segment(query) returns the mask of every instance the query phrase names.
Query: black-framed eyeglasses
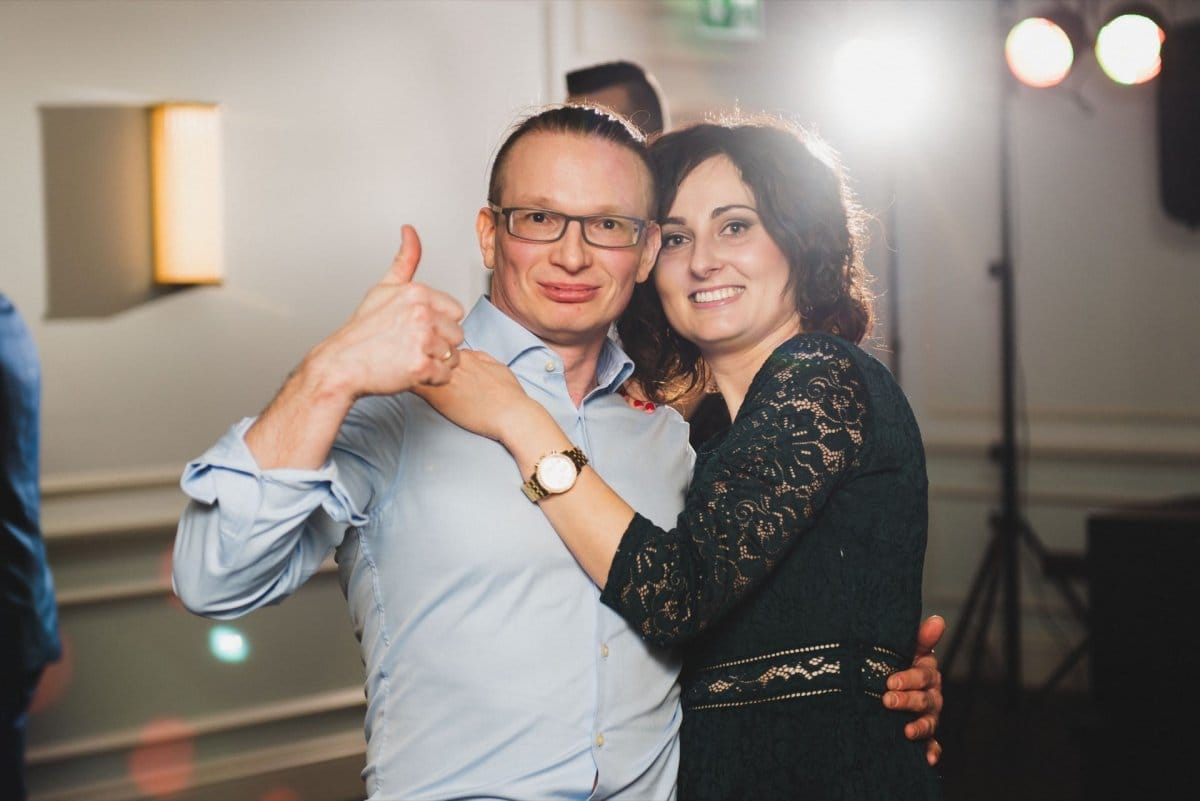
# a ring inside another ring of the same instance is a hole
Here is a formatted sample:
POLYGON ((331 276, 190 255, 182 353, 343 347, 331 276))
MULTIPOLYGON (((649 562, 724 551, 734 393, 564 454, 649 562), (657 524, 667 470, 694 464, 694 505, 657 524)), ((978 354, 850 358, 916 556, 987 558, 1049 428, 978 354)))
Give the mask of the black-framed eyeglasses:
POLYGON ((517 207, 499 207, 489 202, 488 207, 495 213, 505 216, 507 233, 515 237, 529 241, 545 243, 557 241, 563 237, 570 222, 576 221, 580 223, 583 239, 590 245, 606 248, 625 248, 637 245, 648 222, 643 219, 617 215, 605 214, 574 216, 546 209, 517 207))

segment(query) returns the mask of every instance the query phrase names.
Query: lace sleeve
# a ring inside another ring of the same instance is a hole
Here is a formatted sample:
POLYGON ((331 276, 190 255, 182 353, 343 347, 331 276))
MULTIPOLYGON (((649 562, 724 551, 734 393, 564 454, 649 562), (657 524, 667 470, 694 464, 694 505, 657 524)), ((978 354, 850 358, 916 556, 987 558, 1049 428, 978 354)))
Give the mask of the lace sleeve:
POLYGON ((688 639, 718 620, 767 575, 808 528, 841 479, 861 455, 868 397, 863 375, 841 342, 830 337, 801 336, 773 354, 750 387, 744 406, 725 440, 698 470, 675 528, 667 532, 637 514, 625 533, 615 556, 601 600, 625 617, 649 641, 666 646, 688 639))

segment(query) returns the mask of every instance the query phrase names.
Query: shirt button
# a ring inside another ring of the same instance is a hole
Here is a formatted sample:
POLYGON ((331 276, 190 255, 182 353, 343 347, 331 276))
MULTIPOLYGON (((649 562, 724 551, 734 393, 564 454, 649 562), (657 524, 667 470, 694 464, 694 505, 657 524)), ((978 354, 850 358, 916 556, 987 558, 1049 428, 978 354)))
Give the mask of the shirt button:
POLYGON ((544 368, 547 373, 555 372, 556 368, 556 363, 552 360, 548 360, 545 364, 545 368, 544 368))
POLYGON ((597 734, 595 739, 595 743, 597 747, 603 747, 605 739, 603 734, 597 734))
POLYGON ((607 658, 609 655, 609 648, 607 644, 602 644, 600 650, 600 654, 603 658, 607 658))

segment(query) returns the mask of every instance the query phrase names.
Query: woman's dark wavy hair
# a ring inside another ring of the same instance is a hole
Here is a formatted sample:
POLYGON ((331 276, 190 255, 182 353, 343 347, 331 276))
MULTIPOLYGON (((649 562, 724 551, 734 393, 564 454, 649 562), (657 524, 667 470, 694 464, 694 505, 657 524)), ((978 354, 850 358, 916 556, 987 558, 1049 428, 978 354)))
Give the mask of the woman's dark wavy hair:
POLYGON ((500 204, 507 158, 514 145, 526 135, 537 133, 573 134, 605 140, 626 148, 637 156, 651 175, 654 169, 646 150, 645 138, 638 128, 623 117, 603 107, 584 103, 572 103, 546 107, 524 118, 514 126, 496 153, 489 180, 488 199, 491 203, 500 204))
MULTIPOLYGON (((666 218, 683 178, 703 162, 720 154, 730 158, 753 193, 764 228, 786 256, 790 267, 789 285, 805 331, 824 331, 858 344, 869 333, 873 320, 873 302, 863 261, 865 216, 845 183, 837 158, 819 139, 797 127, 773 117, 735 118, 699 124, 662 136, 650 148, 658 195, 657 218, 666 218)), ((634 376, 653 400, 666 404, 709 383, 709 375, 698 348, 677 334, 668 324, 653 278, 636 287, 631 303, 617 324, 622 344, 637 366, 634 376)))

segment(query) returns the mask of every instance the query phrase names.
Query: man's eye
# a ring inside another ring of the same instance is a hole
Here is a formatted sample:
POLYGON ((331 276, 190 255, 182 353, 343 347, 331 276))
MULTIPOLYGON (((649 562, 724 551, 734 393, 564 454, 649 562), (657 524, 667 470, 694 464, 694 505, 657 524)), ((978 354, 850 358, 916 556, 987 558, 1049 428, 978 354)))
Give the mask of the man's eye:
POLYGON ((531 222, 536 223, 543 223, 547 221, 547 214, 540 212, 532 212, 527 215, 527 219, 531 222))
POLYGON ((592 230, 607 231, 623 230, 627 225, 624 221, 616 218, 597 217, 588 218, 587 223, 592 230))

